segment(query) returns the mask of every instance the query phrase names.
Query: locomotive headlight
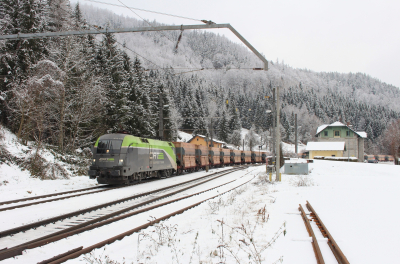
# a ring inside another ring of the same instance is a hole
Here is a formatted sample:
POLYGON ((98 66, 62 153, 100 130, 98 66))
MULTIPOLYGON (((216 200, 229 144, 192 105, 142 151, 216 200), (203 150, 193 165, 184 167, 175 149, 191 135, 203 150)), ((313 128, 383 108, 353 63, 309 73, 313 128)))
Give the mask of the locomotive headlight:
POLYGON ((119 165, 123 165, 123 159, 120 159, 119 161, 119 165))
POLYGON ((96 162, 96 159, 93 159, 93 164, 97 163, 96 162))

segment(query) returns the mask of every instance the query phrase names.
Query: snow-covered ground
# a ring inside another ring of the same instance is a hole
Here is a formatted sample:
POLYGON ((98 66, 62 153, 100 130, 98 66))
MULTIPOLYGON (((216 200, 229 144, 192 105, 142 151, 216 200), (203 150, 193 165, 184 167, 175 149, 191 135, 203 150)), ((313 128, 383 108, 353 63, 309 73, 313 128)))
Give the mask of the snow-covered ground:
MULTIPOLYGON (((259 168, 257 178, 238 190, 223 195, 150 228, 95 251, 87 259, 98 257, 109 258, 118 262, 139 263, 235 263, 234 254, 241 263, 256 263, 257 253, 251 249, 257 249, 263 263, 280 263, 279 258, 285 263, 316 263, 310 239, 298 210, 299 204, 304 205, 308 199, 346 256, 350 263, 397 263, 400 258, 400 253, 397 249, 400 232, 400 214, 397 203, 400 198, 399 188, 400 184, 400 166, 381 164, 351 163, 316 160, 308 166, 311 173, 307 176, 283 175, 281 183, 267 184, 263 179, 264 168, 259 168), (297 187, 298 183, 306 181, 309 186, 297 187), (266 206, 265 221, 260 210, 266 206), (280 236, 269 246, 275 235, 280 236)), ((325 263, 337 263, 320 232, 315 228, 316 235, 325 258, 325 263)), ((77 259, 68 263, 78 263, 77 259)))
POLYGON ((30 142, 27 146, 19 143, 16 136, 6 129, 0 126, 0 154, 8 157, 0 157, 0 200, 10 200, 35 196, 58 192, 66 191, 91 187, 96 185, 95 181, 91 180, 86 176, 76 176, 81 168, 79 165, 73 165, 64 161, 68 159, 73 163, 77 163, 83 160, 83 157, 67 155, 58 155, 54 152, 42 147, 39 153, 41 158, 43 158, 44 163, 60 165, 61 169, 53 171, 52 178, 60 178, 56 181, 50 180, 41 180, 37 177, 31 177, 31 173, 27 169, 23 169, 23 163, 28 161, 34 155, 36 147, 30 142), (62 177, 58 172, 65 173, 62 177), (2 150, 7 152, 2 154, 2 150), (17 166, 18 162, 22 165, 17 166), (2 160, 8 160, 3 163, 2 160))
MULTIPOLYGON (((257 263, 256 259, 260 258, 263 263, 295 263, 316 263, 309 237, 298 210, 299 204, 305 205, 307 199, 315 209, 351 263, 396 263, 400 257, 397 238, 400 234, 400 212, 396 203, 400 198, 398 190, 400 183, 400 166, 381 164, 355 163, 316 160, 308 165, 310 172, 309 176, 282 175, 282 182, 266 183, 265 166, 246 171, 255 177, 250 183, 169 219, 100 249, 93 251, 91 255, 82 256, 67 263, 82 263, 82 259, 89 262, 95 258, 109 259, 120 262, 131 263, 235 263, 235 258, 241 263, 257 263), (305 182, 309 186, 297 187, 300 182, 305 182)), ((315 229, 326 263, 336 263, 334 258, 319 231, 315 229)), ((36 193, 44 193, 43 189, 48 189, 47 181, 31 181, 29 189, 36 193)), ((3 185, 0 200, 8 200, 8 195, 16 185, 3 185)), ((61 190, 65 184, 64 180, 54 180, 51 190, 61 190)), ((21 256, 14 259, 3 260, 4 263, 23 263, 24 258, 21 256)), ((87 187, 87 182, 72 180, 74 186, 87 187)), ((115 229, 109 229, 109 233, 103 234, 103 238, 115 236, 115 229)), ((64 248, 66 252, 72 248, 64 248)))
MULTIPOLYGON (((290 175, 282 174, 282 182, 266 182, 265 166, 245 170, 243 174, 250 182, 238 188, 164 221, 77 259, 68 261, 68 263, 96 263, 95 258, 105 260, 107 259, 122 263, 189 263, 278 263, 316 263, 309 236, 298 210, 299 204, 305 205, 307 199, 317 212, 347 258, 352 263, 398 263, 400 253, 397 249, 400 232, 400 212, 396 203, 400 200, 400 167, 389 164, 377 164, 317 160, 309 164, 310 175, 290 175)), ((0 201, 15 199, 69 190, 86 188, 97 185, 95 181, 83 176, 57 180, 38 180, 15 165, 2 163, 0 167, 0 201)), ((94 243, 84 238, 89 236, 97 242, 116 235, 119 229, 124 230, 135 227, 137 223, 126 220, 118 228, 106 227, 100 236, 93 230, 87 235, 82 234, 75 237, 68 238, 69 246, 59 248, 50 244, 38 249, 28 250, 25 256, 0 261, 0 263, 29 263, 27 256, 38 256, 45 251, 61 253, 82 245, 87 246, 94 243)), ((337 263, 320 232, 315 228, 316 235, 325 259, 325 263, 337 263)), ((15 151, 14 155, 25 155, 24 146, 14 147, 7 146, 9 152, 15 151)), ((6 134, 2 144, 15 144, 15 138, 6 134)), ((145 222, 163 212, 154 211, 141 220, 145 222)), ((12 218, 12 212, 0 212, 0 218, 6 215, 12 218)))

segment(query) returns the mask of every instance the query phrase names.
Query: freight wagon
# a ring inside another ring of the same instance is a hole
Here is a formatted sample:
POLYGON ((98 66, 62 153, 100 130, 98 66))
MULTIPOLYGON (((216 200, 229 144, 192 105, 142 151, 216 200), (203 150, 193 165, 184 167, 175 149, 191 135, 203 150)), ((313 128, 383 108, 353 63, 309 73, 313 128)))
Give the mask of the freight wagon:
POLYGON ((215 167, 220 167, 221 163, 220 156, 220 148, 214 147, 209 147, 209 152, 208 157, 209 155, 209 160, 210 166, 215 167))
POLYGON ((177 173, 180 174, 184 171, 188 172, 192 172, 195 171, 196 167, 195 152, 195 145, 193 144, 182 142, 172 142, 175 146, 176 155, 177 169, 177 173))
POLYGON ((208 167, 209 165, 209 161, 208 157, 209 149, 207 146, 197 145, 195 145, 195 152, 196 164, 197 170, 200 169, 205 169, 207 165, 208 167))
POLYGON ((251 151, 241 151, 241 163, 244 164, 250 164, 251 162, 251 151))
POLYGON ((262 160, 262 163, 267 163, 267 153, 263 152, 262 152, 261 156, 262 160))
POLYGON ((230 160, 231 164, 241 164, 241 151, 239 150, 230 150, 230 160))
POLYGON ((261 152, 253 151, 251 153, 251 163, 261 163, 261 152))
POLYGON ((230 164, 230 149, 221 148, 220 151, 220 160, 222 165, 225 166, 229 166, 230 164))

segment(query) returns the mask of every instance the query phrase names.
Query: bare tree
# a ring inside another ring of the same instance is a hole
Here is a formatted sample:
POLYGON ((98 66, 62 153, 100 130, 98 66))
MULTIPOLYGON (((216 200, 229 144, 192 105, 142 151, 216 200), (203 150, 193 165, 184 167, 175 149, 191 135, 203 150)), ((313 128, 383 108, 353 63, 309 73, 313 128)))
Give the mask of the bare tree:
POLYGON ((395 162, 398 162, 400 147, 400 119, 399 119, 392 121, 386 129, 383 135, 383 145, 387 153, 394 156, 395 158, 395 162))
POLYGON ((246 134, 245 138, 245 142, 248 147, 249 145, 249 149, 252 150, 253 147, 259 144, 259 140, 255 132, 256 128, 254 124, 253 124, 248 134, 246 134))
POLYGON ((234 130, 229 136, 229 143, 230 143, 236 146, 240 146, 242 144, 241 140, 242 142, 241 134, 240 130, 234 130))

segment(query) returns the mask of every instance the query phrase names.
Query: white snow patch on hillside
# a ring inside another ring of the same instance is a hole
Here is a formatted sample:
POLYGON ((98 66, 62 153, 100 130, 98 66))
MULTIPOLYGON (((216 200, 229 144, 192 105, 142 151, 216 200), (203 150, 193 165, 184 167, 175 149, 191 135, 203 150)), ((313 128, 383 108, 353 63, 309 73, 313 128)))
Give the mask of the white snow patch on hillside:
POLYGON ((9 153, 6 162, 0 161, 0 201, 17 199, 63 191, 85 188, 97 185, 97 181, 93 180, 90 180, 88 176, 75 176, 76 167, 61 161, 56 158, 51 151, 44 148, 40 151, 41 157, 45 159, 46 162, 52 163, 56 162, 65 168, 70 179, 46 180, 41 180, 38 178, 32 177, 29 171, 16 164, 15 159, 19 159, 19 162, 24 162, 34 153, 35 147, 33 143, 29 142, 28 145, 24 145, 19 142, 16 136, 7 129, 0 127, 0 132, 3 137, 0 140, 0 147, 9 153))

